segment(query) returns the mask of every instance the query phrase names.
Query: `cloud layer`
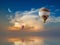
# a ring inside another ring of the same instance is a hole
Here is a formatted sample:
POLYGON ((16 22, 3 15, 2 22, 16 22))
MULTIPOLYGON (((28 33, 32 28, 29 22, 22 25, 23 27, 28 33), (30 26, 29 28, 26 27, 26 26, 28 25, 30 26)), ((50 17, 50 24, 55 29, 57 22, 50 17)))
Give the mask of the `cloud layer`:
POLYGON ((17 11, 14 16, 11 15, 9 19, 10 20, 9 23, 13 25, 10 27, 16 26, 20 28, 14 28, 11 30, 16 30, 14 29, 18 30, 16 29, 20 30, 21 25, 24 25, 24 27, 25 25, 24 30, 41 30, 39 31, 44 30, 48 30, 52 29, 50 30, 56 29, 60 29, 58 25, 60 25, 60 17, 56 17, 52 15, 50 15, 45 24, 43 22, 38 13, 39 13, 39 9, 34 9, 36 10, 32 9, 30 11, 26 11, 22 12, 21 11, 17 11), (53 26, 53 27, 50 26, 54 25, 53 26))

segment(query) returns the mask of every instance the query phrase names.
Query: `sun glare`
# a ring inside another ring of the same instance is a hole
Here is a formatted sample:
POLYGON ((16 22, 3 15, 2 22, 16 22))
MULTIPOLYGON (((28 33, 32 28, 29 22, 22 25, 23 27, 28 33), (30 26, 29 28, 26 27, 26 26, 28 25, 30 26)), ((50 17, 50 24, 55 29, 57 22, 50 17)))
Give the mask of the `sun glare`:
POLYGON ((20 27, 20 24, 17 22, 15 22, 14 27, 20 27))

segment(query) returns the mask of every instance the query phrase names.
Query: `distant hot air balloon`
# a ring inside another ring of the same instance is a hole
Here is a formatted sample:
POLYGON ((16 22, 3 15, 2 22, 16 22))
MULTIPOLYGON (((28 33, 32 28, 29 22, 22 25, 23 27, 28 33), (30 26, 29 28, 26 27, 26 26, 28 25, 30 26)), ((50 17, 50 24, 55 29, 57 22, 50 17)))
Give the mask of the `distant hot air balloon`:
POLYGON ((24 29, 24 25, 22 25, 21 29, 22 27, 22 31, 24 29))
POLYGON ((39 11, 39 16, 43 19, 44 23, 45 23, 48 18, 50 14, 50 10, 46 8, 41 8, 39 11))

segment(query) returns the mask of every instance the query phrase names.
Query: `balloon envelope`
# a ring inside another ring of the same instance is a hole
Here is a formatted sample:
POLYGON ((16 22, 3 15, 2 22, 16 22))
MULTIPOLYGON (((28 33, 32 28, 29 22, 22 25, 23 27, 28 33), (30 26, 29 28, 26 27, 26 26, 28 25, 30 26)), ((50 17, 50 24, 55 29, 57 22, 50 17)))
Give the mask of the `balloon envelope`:
POLYGON ((43 19, 44 23, 45 23, 48 18, 50 14, 50 11, 46 8, 41 8, 39 11, 39 16, 43 19))

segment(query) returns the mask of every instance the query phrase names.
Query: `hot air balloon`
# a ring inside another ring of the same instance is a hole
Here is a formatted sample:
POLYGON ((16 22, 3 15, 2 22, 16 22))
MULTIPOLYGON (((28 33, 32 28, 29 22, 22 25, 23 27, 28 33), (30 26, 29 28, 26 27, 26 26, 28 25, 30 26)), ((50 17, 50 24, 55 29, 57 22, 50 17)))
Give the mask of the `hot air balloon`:
POLYGON ((24 29, 24 25, 21 26, 22 30, 24 29))
POLYGON ((42 17, 44 24, 48 18, 50 14, 50 10, 44 7, 45 8, 41 8, 39 11, 39 15, 41 19, 42 17))

